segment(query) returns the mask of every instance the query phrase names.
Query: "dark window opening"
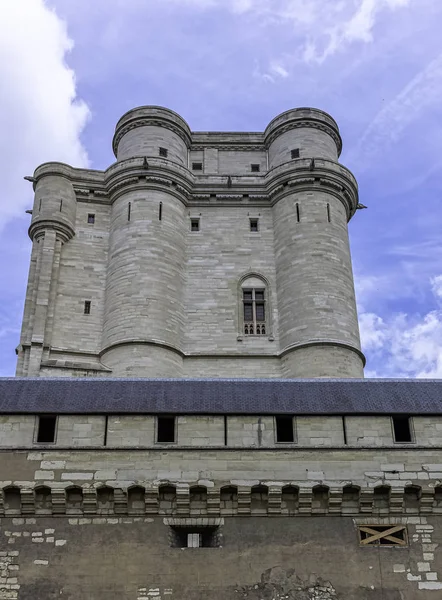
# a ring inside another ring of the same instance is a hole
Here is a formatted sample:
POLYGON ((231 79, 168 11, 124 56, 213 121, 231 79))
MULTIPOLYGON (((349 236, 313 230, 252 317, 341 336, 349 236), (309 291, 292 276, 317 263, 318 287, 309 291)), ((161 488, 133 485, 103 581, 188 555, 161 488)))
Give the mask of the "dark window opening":
POLYGON ((220 543, 218 531, 218 527, 212 527, 208 526, 204 527, 186 527, 172 527, 171 546, 177 548, 210 548, 219 547, 220 543))
POLYGON ((131 218, 131 203, 129 202, 128 204, 127 219, 129 222, 131 218))
POLYGON ((330 208, 330 204, 327 203, 327 215, 328 221, 330 224, 331 220, 331 215, 330 208))
POLYGON ((411 427, 410 418, 405 416, 395 416, 391 418, 393 422, 394 440, 396 442, 400 442, 405 443, 413 441, 411 427))
POLYGON ((84 314, 85 314, 89 315, 91 312, 91 301, 85 301, 84 304, 84 314))
POLYGON ((55 416, 39 416, 38 420, 37 443, 53 443, 55 440, 56 423, 57 417, 55 416))
POLYGON ((200 230, 200 221, 198 218, 195 218, 191 219, 191 230, 192 232, 196 232, 200 230))
POLYGON ((157 418, 157 442, 162 443, 168 443, 175 442, 175 416, 162 416, 157 418))
POLYGON ((95 214, 88 214, 87 223, 90 224, 94 224, 95 222, 95 214))
POLYGON ((193 162, 192 165, 192 170, 195 171, 202 171, 203 167, 203 166, 202 162, 193 162))
POLYGON ((161 201, 159 204, 159 214, 158 216, 160 222, 162 219, 162 209, 163 205, 161 201))
POLYGON ((258 164, 251 164, 251 171, 254 172, 260 172, 260 165, 258 164))
POLYGON ((300 204, 296 203, 296 212, 297 222, 300 222, 300 210, 299 205, 300 204))
POLYGON ((253 232, 258 232, 259 230, 258 226, 259 224, 259 220, 256 218, 252 218, 254 219, 250 219, 250 231, 253 232))
POLYGON ((398 546, 407 546, 407 531, 405 525, 367 525, 361 526, 359 528, 360 546, 373 545, 398 546))
POLYGON ((167 157, 168 155, 168 150, 166 148, 160 147, 159 150, 159 156, 163 157, 167 157))
POLYGON ((39 202, 39 213, 41 211, 42 199, 40 199, 39 202))
POLYGON ((291 158, 294 159, 299 158, 300 156, 300 151, 298 147, 297 149, 295 149, 291 150, 291 158))
POLYGON ((276 442, 283 442, 287 443, 294 442, 294 437, 293 416, 275 416, 276 428, 276 442))
POLYGON ((59 208, 60 212, 62 211, 63 201, 64 200, 60 200, 60 210, 59 208))

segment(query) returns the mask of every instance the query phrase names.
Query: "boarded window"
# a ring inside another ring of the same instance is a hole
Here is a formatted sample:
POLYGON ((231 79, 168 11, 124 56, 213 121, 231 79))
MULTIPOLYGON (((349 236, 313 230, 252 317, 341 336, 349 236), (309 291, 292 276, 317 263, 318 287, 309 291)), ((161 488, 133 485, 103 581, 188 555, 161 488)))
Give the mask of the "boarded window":
POLYGON ((394 546, 407 546, 407 531, 405 525, 359 525, 359 537, 361 546, 373 545, 394 546))

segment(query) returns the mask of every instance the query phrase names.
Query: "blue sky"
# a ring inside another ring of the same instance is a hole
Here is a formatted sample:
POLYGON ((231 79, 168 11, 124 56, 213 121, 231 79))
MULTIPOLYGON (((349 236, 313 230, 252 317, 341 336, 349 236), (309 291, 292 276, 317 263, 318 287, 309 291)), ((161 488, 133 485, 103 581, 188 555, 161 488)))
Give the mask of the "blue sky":
POLYGON ((441 238, 442 144, 442 3, 438 0, 93 0, 4 0, 0 6, 0 172, 2 184, 0 207, 0 376, 13 375, 25 293, 30 247, 27 231, 30 217, 23 212, 32 206, 32 186, 22 179, 43 161, 57 160, 104 170, 114 159, 110 143, 116 121, 127 109, 144 104, 162 104, 180 113, 194 130, 262 130, 275 115, 295 106, 315 106, 330 112, 339 123, 345 146, 340 160, 354 172, 360 185, 360 201, 369 208, 358 213, 349 225, 363 348, 368 358, 366 377, 442 377, 442 242, 441 238))

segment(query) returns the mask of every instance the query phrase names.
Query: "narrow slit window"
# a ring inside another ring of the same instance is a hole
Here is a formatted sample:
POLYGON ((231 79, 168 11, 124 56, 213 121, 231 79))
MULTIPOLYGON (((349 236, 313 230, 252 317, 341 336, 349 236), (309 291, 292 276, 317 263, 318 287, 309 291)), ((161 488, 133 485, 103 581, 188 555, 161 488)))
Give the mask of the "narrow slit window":
POLYGON ((280 443, 289 443, 294 442, 294 435, 293 416, 275 416, 276 432, 276 441, 280 443))
POLYGON ((88 224, 94 224, 95 222, 95 214, 88 214, 88 216, 87 220, 88 224))
POLYGON ((61 213, 63 205, 63 200, 60 200, 60 207, 59 209, 61 213))
POLYGON ((171 443, 175 442, 175 416, 162 416, 157 418, 157 442, 162 443, 171 443))
POLYGON ((195 171, 202 171, 203 169, 203 167, 202 162, 193 162, 192 165, 192 170, 195 171))
POLYGON ((394 437, 394 441, 398 443, 408 443, 413 442, 411 425, 411 421, 410 417, 406 416, 393 416, 392 418, 394 437))
POLYGON ((39 213, 41 211, 42 199, 40 199, 39 202, 39 213))
POLYGON ((168 150, 166 148, 162 147, 160 147, 159 150, 159 156, 163 157, 167 157, 168 155, 168 150))
POLYGON ((299 224, 300 220, 300 210, 299 205, 300 204, 296 203, 296 215, 297 221, 299 224))
POLYGON ((85 301, 84 304, 84 314, 89 315, 91 312, 91 301, 85 301))
POLYGON ((158 217, 160 222, 162 219, 162 213, 163 205, 161 201, 159 204, 159 212, 158 217))
POLYGON ((127 216, 127 220, 130 221, 131 217, 131 204, 129 201, 128 205, 127 216))
POLYGON ((327 218, 329 223, 331 222, 331 218, 330 205, 331 204, 327 203, 327 218))
POLYGON ((258 232, 259 230, 259 219, 255 218, 251 218, 250 221, 250 231, 253 232, 258 232))
POLYGON ((37 443, 54 443, 55 441, 56 424, 57 418, 56 416, 40 416, 38 418, 37 443))
POLYGON ((192 219, 191 220, 191 232, 198 232, 200 229, 200 221, 198 218, 194 218, 192 219))
POLYGON ((251 164, 251 172, 260 172, 260 164, 251 164))
POLYGON ((300 157, 300 152, 299 148, 296 148, 291 150, 291 157, 292 159, 296 159, 300 157))

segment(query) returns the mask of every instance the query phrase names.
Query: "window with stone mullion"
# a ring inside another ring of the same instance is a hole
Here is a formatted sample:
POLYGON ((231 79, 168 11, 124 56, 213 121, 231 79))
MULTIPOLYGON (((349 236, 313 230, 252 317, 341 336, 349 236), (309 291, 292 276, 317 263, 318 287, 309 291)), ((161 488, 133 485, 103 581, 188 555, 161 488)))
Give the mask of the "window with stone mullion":
POLYGON ((260 335, 265 333, 265 305, 264 290, 252 289, 248 290, 243 290, 243 305, 244 327, 244 332, 248 335, 260 335))

